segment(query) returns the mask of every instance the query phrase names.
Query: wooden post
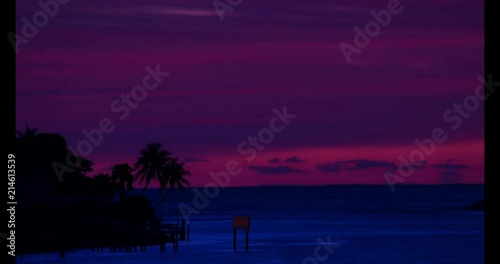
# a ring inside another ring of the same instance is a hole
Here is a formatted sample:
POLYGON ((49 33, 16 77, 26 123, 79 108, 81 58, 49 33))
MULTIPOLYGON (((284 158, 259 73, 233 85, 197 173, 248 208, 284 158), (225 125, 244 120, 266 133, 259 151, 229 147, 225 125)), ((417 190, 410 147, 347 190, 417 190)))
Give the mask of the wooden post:
POLYGON ((236 251, 236 228, 234 228, 233 231, 233 250, 236 251))
POLYGON ((176 240, 176 251, 178 251, 179 241, 179 234, 177 231, 176 240))
POLYGON ((180 232, 181 232, 180 235, 180 239, 181 241, 185 241, 186 237, 185 239, 186 223, 185 219, 182 219, 181 229, 180 232))
POLYGON ((246 250, 247 252, 249 248, 249 244, 248 246, 249 242, 249 231, 247 227, 246 232, 246 250))
POLYGON ((249 237, 250 217, 248 216, 236 216, 234 217, 233 218, 233 250, 236 251, 236 233, 237 229, 245 229, 246 231, 246 249, 248 252, 249 244, 248 236, 249 237))

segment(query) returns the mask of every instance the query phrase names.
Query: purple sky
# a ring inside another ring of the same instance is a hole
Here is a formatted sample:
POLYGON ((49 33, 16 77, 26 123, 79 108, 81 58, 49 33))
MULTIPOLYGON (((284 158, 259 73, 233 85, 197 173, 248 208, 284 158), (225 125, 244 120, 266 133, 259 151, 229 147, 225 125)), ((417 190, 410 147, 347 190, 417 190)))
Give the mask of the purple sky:
MULTIPOLYGON (((428 138, 434 128, 442 128, 448 136, 447 142, 437 146, 435 153, 427 157, 425 166, 406 179, 405 183, 482 183, 484 158, 483 129, 483 103, 455 130, 443 118, 443 113, 455 103, 462 104, 467 96, 474 95, 478 76, 483 74, 483 2, 470 0, 401 1, 402 13, 393 16, 389 25, 358 54, 352 54, 352 64, 347 63, 339 47, 340 42, 353 43, 355 26, 362 28, 373 19, 369 10, 386 9, 387 1, 283 1, 245 0, 231 12, 226 12, 222 23, 209 0, 171 1, 123 1, 71 0, 26 44, 20 44, 17 59, 17 126, 20 131, 27 125, 43 132, 61 133, 73 148, 85 138, 81 131, 97 128, 101 118, 110 118, 116 127, 88 157, 96 162, 96 172, 109 171, 110 166, 119 162, 134 162, 142 148, 150 141, 160 142, 177 157, 187 161, 188 169, 192 171, 191 182, 200 186, 210 181, 209 172, 223 170, 227 162, 233 159, 239 161, 243 171, 231 179, 231 185, 359 183, 385 184, 383 172, 399 164, 398 155, 406 157, 415 149, 414 140, 428 138), (122 120, 110 108, 111 102, 141 83, 148 65, 157 66, 171 74, 122 120), (249 163, 237 150, 240 143, 267 126, 273 115, 272 109, 284 107, 297 116, 249 163)), ((32 18, 34 13, 41 9, 35 1, 17 2, 18 34, 21 34, 22 17, 32 18)))

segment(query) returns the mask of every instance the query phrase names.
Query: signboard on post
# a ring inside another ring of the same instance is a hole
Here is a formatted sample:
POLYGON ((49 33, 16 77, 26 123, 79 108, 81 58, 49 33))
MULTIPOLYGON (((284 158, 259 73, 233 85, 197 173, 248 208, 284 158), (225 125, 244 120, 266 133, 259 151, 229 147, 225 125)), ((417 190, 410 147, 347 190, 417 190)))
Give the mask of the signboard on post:
POLYGON ((241 228, 248 229, 250 226, 250 217, 248 216, 234 216, 233 219, 233 228, 241 228))
POLYGON ((236 250, 236 230, 239 229, 245 229, 246 231, 246 249, 248 252, 248 241, 249 233, 250 221, 250 217, 248 216, 234 216, 233 219, 233 249, 236 250))

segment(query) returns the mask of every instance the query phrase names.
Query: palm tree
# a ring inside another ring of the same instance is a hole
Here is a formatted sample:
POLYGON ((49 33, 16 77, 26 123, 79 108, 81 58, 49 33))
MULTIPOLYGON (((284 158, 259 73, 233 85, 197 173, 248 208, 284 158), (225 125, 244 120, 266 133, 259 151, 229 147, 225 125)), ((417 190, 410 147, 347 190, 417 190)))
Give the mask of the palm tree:
POLYGON ((98 174, 91 178, 91 191, 93 196, 98 200, 102 200, 107 201, 112 200, 116 193, 116 189, 117 189, 116 185, 112 179, 109 175, 110 174, 98 174))
POLYGON ((75 172, 79 173, 80 174, 85 175, 89 172, 92 172, 93 170, 93 165, 95 165, 95 163, 91 160, 87 160, 89 159, 82 158, 79 162, 75 168, 75 172))
POLYGON ((135 176, 140 179, 139 183, 145 182, 144 188, 140 196, 144 196, 144 193, 152 179, 158 179, 161 172, 164 168, 168 166, 172 159, 170 156, 172 154, 168 151, 161 149, 161 143, 149 143, 145 148, 141 150, 141 156, 137 160, 135 164, 135 169, 137 169, 135 176))
POLYGON ((127 190, 132 190, 133 188, 133 183, 134 179, 132 174, 133 168, 127 163, 123 163, 121 164, 117 164, 113 166, 111 179, 117 184, 120 197, 120 202, 121 200, 122 202, 126 195, 127 190))
POLYGON ((21 138, 28 139, 33 138, 36 134, 38 130, 35 128, 29 128, 27 125, 25 131, 26 132, 17 131, 17 135, 21 138))
POLYGON ((173 188, 177 187, 181 192, 185 193, 185 188, 190 186, 189 181, 184 177, 192 174, 184 168, 184 162, 179 163, 177 158, 172 160, 171 164, 163 169, 158 179, 160 183, 161 191, 163 191, 165 187, 169 188, 167 192, 159 202, 155 208, 156 211, 159 207, 164 201, 167 197, 173 188))

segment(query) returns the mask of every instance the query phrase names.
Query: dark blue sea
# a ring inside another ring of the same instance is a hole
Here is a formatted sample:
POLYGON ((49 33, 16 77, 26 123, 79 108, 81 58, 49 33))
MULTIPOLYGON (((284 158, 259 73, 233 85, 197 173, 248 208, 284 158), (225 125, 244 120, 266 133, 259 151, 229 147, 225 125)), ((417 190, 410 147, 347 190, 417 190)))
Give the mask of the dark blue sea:
MULTIPOLYGON (((158 247, 148 247, 147 252, 109 252, 108 248, 101 253, 93 253, 87 249, 67 253, 64 260, 59 259, 58 252, 50 253, 25 255, 22 260, 18 258, 18 263, 186 263, 347 263, 421 264, 436 263, 484 263, 484 212, 464 210, 465 206, 483 200, 484 185, 399 185, 393 194, 387 186, 335 185, 304 187, 282 186, 227 188, 220 189, 217 197, 210 199, 206 208, 199 208, 199 214, 190 216, 190 241, 181 241, 176 253, 168 243, 166 252, 160 252, 158 247), (237 235, 237 252, 233 251, 233 238, 232 219, 234 215, 250 216, 249 252, 245 251, 245 232, 240 230, 237 235)), ((177 214, 177 206, 182 202, 194 208, 192 189, 185 195, 174 189, 162 209, 162 217, 165 222, 175 223, 183 217, 177 214)), ((148 190, 147 196, 156 201, 160 198, 159 190, 148 190)))

